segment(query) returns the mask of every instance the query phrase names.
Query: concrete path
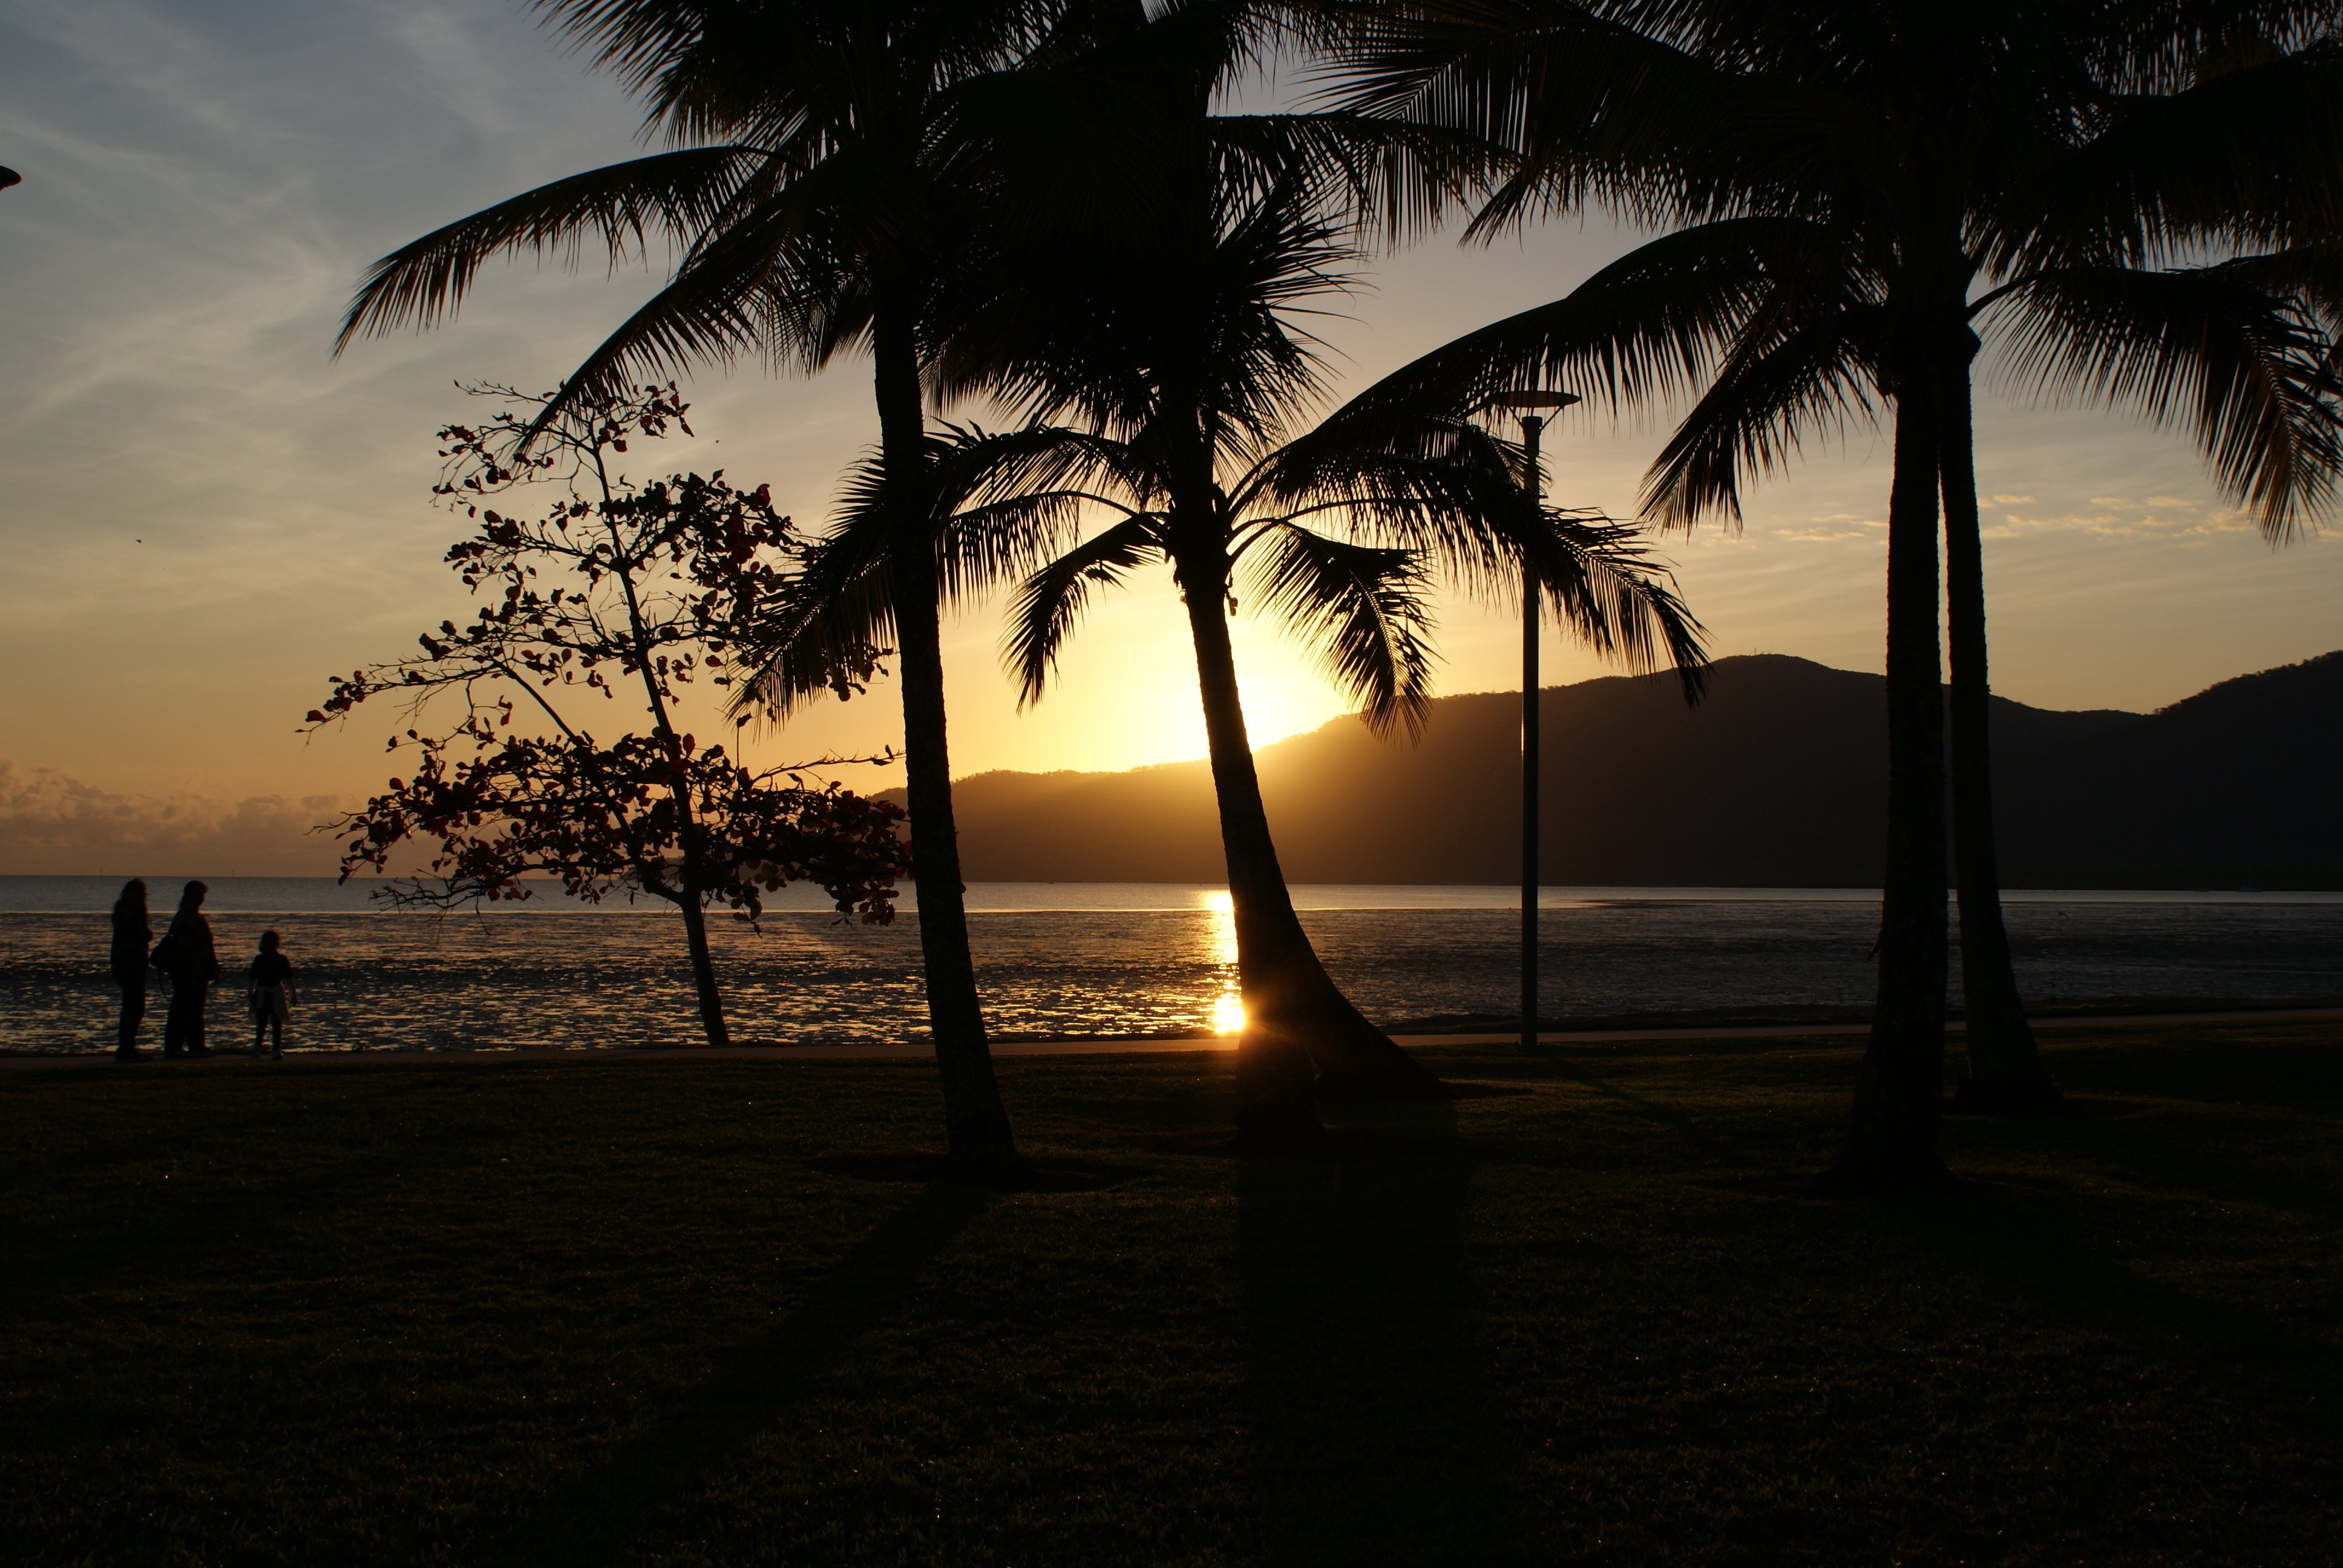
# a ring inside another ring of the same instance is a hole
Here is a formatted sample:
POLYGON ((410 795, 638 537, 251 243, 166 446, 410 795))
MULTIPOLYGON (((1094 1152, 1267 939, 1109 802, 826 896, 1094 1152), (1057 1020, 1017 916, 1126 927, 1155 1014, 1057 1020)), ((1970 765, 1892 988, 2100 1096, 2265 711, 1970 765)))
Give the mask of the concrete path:
MULTIPOLYGON (((926 1060, 930 1053, 922 1043, 890 1044, 649 1048, 328 1051, 292 1051, 282 1064, 346 1068, 531 1061, 583 1062, 705 1060, 926 1060)), ((1540 1031, 1540 1044, 1560 1046, 1652 1041, 1862 1037, 1869 1031, 1867 1023, 1744 1026, 1684 1026, 1636 1029, 1540 1031)), ((2152 1014, 2060 1016, 2034 1020, 2037 1030, 2098 1030, 2211 1023, 2343 1021, 2343 1007, 2152 1014)), ((1229 1051, 1234 1049, 1234 1037, 1173 1040, 1081 1040, 995 1042, 992 1052, 1004 1057, 1229 1051)), ((104 1051, 0 1056, 0 1068, 116 1065, 104 1051)), ((1393 1038, 1415 1046, 1502 1045, 1514 1038, 1509 1031, 1399 1035, 1393 1038)), ((222 1050, 211 1058, 169 1062, 173 1071, 253 1065, 241 1050, 222 1050)), ((140 1062, 123 1066, 164 1065, 152 1049, 140 1062)))

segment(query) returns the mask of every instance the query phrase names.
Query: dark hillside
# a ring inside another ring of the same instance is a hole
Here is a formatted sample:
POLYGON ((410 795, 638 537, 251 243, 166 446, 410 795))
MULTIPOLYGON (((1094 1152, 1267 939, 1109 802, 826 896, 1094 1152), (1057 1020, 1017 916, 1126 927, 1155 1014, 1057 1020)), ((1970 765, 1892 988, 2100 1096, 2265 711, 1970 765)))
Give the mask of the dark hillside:
POLYGON ((2025 886, 2343 888, 2343 819, 2337 810, 2337 785, 2343 778, 2343 652, 2232 679, 2086 743, 2033 749, 2011 759, 1996 786, 2003 806, 2007 860, 2026 872, 2025 886))
MULTIPOLYGON (((1877 879, 1883 786, 1881 679, 1783 655, 1720 660, 1706 703, 1689 710, 1666 679, 1605 678, 1544 692, 1547 882, 1582 885, 1874 885, 1877 879)), ((2343 887, 2343 834, 2332 801, 2343 754, 2343 653, 2222 683, 2158 713, 2056 712, 1997 701, 1996 742, 2006 879, 2012 887, 2343 887)), ((1264 748, 1258 757, 1265 795, 1289 879, 1305 882, 1507 882, 1516 873, 1518 698, 1498 692, 1440 699, 1422 748, 1378 740, 1353 719, 1264 748)), ((1215 881, 1222 875, 1208 769, 1201 760, 1114 774, 984 774, 961 781, 957 795, 968 876, 979 879, 1215 881)))

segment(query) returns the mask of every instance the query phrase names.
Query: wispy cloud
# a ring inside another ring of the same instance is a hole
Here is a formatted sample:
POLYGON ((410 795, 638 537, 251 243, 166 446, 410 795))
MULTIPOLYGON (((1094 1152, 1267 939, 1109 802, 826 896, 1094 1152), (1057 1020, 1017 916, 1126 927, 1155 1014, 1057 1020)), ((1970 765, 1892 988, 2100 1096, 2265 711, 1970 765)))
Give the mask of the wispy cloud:
POLYGON ((1810 518, 1803 524, 1775 528, 1765 530, 1768 538, 1792 543, 1824 544, 1852 540, 1876 539, 1886 527, 1885 520, 1862 517, 1855 513, 1841 512, 1810 518))
POLYGON ((2007 538, 2061 533, 2076 533, 2113 538, 2160 537, 2182 542, 2247 530, 2257 527, 2249 514, 2232 508, 2208 507, 2205 502, 2184 497, 2154 495, 2142 501, 2109 497, 2090 498, 2091 510, 2036 514, 2006 510, 1981 529, 1986 538, 2007 538))

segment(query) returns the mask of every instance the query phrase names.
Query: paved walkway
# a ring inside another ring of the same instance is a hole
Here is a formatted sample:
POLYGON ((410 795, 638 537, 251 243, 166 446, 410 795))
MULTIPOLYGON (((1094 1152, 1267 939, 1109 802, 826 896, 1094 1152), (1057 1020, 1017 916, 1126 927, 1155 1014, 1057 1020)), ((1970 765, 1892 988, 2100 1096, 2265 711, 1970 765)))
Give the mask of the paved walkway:
MULTIPOLYGON (((530 1049, 435 1050, 295 1051, 286 1060, 300 1064, 345 1068, 529 1061, 587 1062, 732 1060, 924 1060, 930 1054, 924 1044, 891 1044, 649 1048, 588 1050, 530 1049)), ((1869 1032, 1865 1023, 1677 1027, 1540 1031, 1539 1043, 1560 1046, 1645 1041, 1859 1037, 1869 1032)), ((2038 1031, 2237 1022, 2343 1021, 2343 1007, 2180 1013, 2059 1016, 2033 1020, 2038 1031)), ((991 1049, 997 1056, 1123 1055, 1143 1053, 1225 1051, 1234 1049, 1234 1037, 1168 1040, 1081 1040, 995 1042, 991 1049)), ((0 1069, 113 1064, 106 1052, 0 1056, 0 1069)), ((1421 1046, 1500 1045, 1514 1038, 1509 1031, 1395 1035, 1403 1043, 1421 1046)), ((249 1058, 241 1050, 222 1050, 211 1058, 170 1063, 175 1070, 249 1064, 249 1058)), ((151 1049, 145 1060, 160 1060, 151 1049)))

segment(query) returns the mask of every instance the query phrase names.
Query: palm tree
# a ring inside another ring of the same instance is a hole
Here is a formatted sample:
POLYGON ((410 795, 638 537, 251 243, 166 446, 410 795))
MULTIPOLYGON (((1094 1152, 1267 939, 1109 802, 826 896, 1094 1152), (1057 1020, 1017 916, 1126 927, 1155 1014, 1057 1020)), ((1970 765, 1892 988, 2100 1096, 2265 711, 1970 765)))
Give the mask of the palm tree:
POLYGON ((883 457, 890 468, 891 620, 902 693, 910 816, 929 1008, 953 1158, 992 1164, 1014 1160, 1016 1146, 996 1087, 969 946, 951 795, 935 584, 926 528, 923 368, 950 327, 939 310, 949 276, 982 270, 989 133, 1014 141, 1019 96, 1008 85, 1016 62, 1050 41, 1047 25, 1060 6, 1011 0, 538 0, 563 33, 649 102, 648 132, 666 135, 670 149, 543 186, 427 235, 377 262, 352 303, 338 346, 411 322, 424 327, 452 315, 485 261, 502 253, 574 256, 582 242, 599 242, 617 266, 661 236, 681 251, 670 281, 585 360, 549 412, 689 363, 757 354, 813 371, 852 348, 871 351, 883 457))
POLYGON ((1646 477, 1646 513, 1670 525, 1739 514, 1739 487, 1849 420, 1892 419, 1887 661, 1890 795, 1877 1004, 1839 1179, 1862 1185, 1939 1181, 1945 975, 1946 778, 1936 528, 1943 497, 1952 566, 1954 773, 1972 1082, 1986 1103, 2038 1106, 2052 1099, 2011 976, 1992 848, 1983 595, 1971 437, 1971 364, 1987 330, 2001 337, 2012 375, 2052 394, 2098 397, 2192 429, 2226 490, 2255 506, 2273 539, 2331 501, 2336 461, 2337 216, 2343 212, 2343 85, 2331 5, 2172 5, 2166 0, 1996 0, 1990 4, 1639 4, 1625 0, 1463 0, 1353 15, 1337 93, 1347 111, 1427 123, 1482 139, 1496 160, 1470 233, 1489 236, 1545 212, 1594 205, 1665 233, 1563 298, 1473 333, 1400 372, 1361 401, 1455 406, 1538 374, 1619 406, 1696 399, 1646 477))
MULTIPOLYGON (((960 601, 1016 581, 1004 655, 1026 705, 1041 699, 1064 645, 1099 589, 1121 586, 1149 564, 1172 567, 1187 599, 1224 837, 1246 1020, 1238 1059, 1240 1131, 1254 1143, 1279 1144, 1316 1132, 1312 1098, 1381 1099, 1438 1092, 1429 1074, 1363 1019, 1326 975, 1295 915, 1276 858, 1247 738, 1228 630, 1231 608, 1246 603, 1309 646, 1377 732, 1421 735, 1432 689, 1431 589, 1435 574, 1483 597, 1501 598, 1527 558, 1559 618, 1597 649, 1643 669, 1672 665, 1693 700, 1704 680, 1698 629, 1628 528, 1537 508, 1517 482, 1519 451, 1469 425, 1430 419, 1402 438, 1387 415, 1351 421, 1339 412, 1312 431, 1264 452, 1239 451, 1211 484, 1204 517, 1183 510, 1160 432, 1113 435, 1041 425, 999 434, 954 427, 931 437, 929 488, 944 598, 960 601)), ((885 635, 887 472, 874 461, 857 471, 834 528, 814 550, 797 593, 762 634, 764 679, 756 699, 783 709, 819 688, 831 653, 885 635)))
MULTIPOLYGON (((1420 717, 1431 669, 1423 594, 1434 565, 1471 588, 1491 588, 1531 560, 1565 624, 1639 669, 1670 662, 1698 689, 1698 629, 1624 529, 1537 513, 1523 497, 1503 448, 1463 423, 1337 414, 1307 436, 1283 439, 1322 381, 1313 341, 1295 320, 1346 281, 1335 181, 1302 126, 1209 114, 1212 86, 1258 35, 1254 6, 1202 3, 1173 10, 1098 47, 1078 67, 1124 107, 1121 206, 1088 205, 1081 231, 1043 235, 940 361, 948 387, 991 392, 1036 417, 1073 422, 939 444, 931 495, 965 500, 934 512, 948 588, 973 589, 1023 573, 1009 648, 1027 702, 1040 698, 1061 645, 1093 590, 1151 561, 1172 568, 1189 617, 1227 860, 1247 1021, 1239 1053, 1240 1118, 1246 1136, 1266 1141, 1315 1130, 1312 1089, 1329 1098, 1424 1098, 1444 1092, 1432 1076, 1366 1020, 1327 976, 1292 909, 1266 819, 1242 711, 1228 621, 1242 572, 1246 598, 1310 639, 1379 727, 1420 717), (1121 519, 1079 544, 1078 521, 1086 509, 1121 519)), ((809 596, 772 628, 763 692, 774 699, 818 682, 821 647, 870 634, 870 520, 883 511, 871 477, 846 512, 830 569, 809 568, 809 596)))

